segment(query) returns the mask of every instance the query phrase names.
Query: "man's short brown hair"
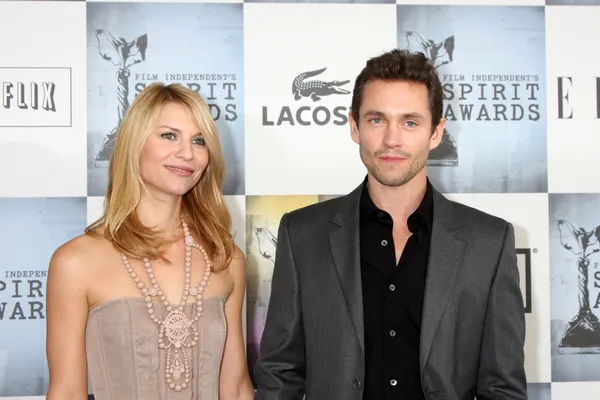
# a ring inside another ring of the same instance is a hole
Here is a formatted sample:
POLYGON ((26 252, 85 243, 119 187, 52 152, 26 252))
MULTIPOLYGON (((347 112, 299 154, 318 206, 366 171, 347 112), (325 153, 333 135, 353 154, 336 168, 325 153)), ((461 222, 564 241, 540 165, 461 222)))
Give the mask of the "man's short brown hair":
POLYGON ((400 81, 424 84, 428 90, 430 111, 432 115, 432 130, 438 125, 442 117, 443 111, 443 97, 442 86, 436 70, 431 61, 422 52, 410 52, 406 50, 395 49, 368 60, 365 66, 356 79, 353 91, 351 107, 352 117, 358 125, 360 115, 360 109, 364 87, 367 82, 376 80, 393 81, 400 81))

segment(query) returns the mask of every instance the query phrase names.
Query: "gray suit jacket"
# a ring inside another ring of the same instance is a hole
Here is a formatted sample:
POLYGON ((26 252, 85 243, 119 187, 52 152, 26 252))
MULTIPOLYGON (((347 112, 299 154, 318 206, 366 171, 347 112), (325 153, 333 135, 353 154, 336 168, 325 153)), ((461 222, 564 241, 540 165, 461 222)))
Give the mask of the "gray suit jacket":
MULTIPOLYGON (((306 396, 306 400, 361 400, 364 375, 364 335, 359 234, 359 203, 362 185, 348 195, 313 205, 285 214, 280 222, 270 301, 259 358, 255 367, 256 400, 299 400, 306 396)), ((524 359, 525 317, 516 257, 514 231, 511 224, 499 218, 449 200, 434 189, 433 225, 422 322, 420 357, 422 387, 426 399, 468 400, 527 399, 524 359)))

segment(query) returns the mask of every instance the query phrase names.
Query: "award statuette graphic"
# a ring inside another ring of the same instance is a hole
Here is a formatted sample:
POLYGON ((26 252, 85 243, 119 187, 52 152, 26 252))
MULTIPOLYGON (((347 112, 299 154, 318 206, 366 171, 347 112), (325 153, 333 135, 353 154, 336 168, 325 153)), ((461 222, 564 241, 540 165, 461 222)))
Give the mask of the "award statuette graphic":
POLYGON ((274 267, 277 243, 277 238, 264 224, 260 223, 259 227, 251 228, 252 235, 256 238, 257 250, 257 262, 261 263, 259 259, 265 259, 269 266, 263 266, 263 272, 253 284, 248 284, 249 311, 248 322, 250 325, 248 330, 247 359, 247 364, 250 371, 250 377, 255 388, 256 386, 253 370, 259 356, 261 339, 264 329, 271 290, 271 282, 272 272, 264 273, 274 267))
MULTIPOLYGON (((421 51, 430 59, 436 69, 452 62, 454 49, 454 35, 448 37, 442 41, 437 43, 430 39, 424 39, 419 33, 412 31, 407 31, 405 35, 408 45, 409 50, 414 51, 421 51)), ((435 166, 458 166, 458 154, 456 146, 456 142, 448 130, 444 128, 442 139, 438 147, 430 152, 428 161, 428 165, 435 166)))
POLYGON ((572 320, 568 323, 558 348, 558 354, 600 354, 600 323, 597 316, 592 313, 590 306, 590 295, 588 285, 589 277, 588 268, 591 255, 600 251, 599 240, 600 226, 588 232, 583 227, 575 228, 570 222, 558 219, 557 223, 561 245, 567 250, 578 256, 577 264, 578 274, 578 296, 579 310, 572 320))
POLYGON ((95 33, 98 43, 98 50, 101 57, 114 65, 118 67, 117 76, 117 93, 118 99, 117 111, 118 121, 115 127, 105 137, 96 155, 94 162, 96 167, 102 167, 109 159, 112 151, 119 127, 126 112, 129 106, 129 80, 130 72, 129 68, 145 60, 147 45, 147 34, 142 35, 132 41, 128 42, 122 37, 117 39, 110 33, 101 29, 96 29, 95 33))
POLYGON ((255 228, 253 233, 257 236, 258 246, 259 252, 262 257, 274 263, 275 261, 275 255, 277 244, 277 238, 269 229, 265 228, 255 228))

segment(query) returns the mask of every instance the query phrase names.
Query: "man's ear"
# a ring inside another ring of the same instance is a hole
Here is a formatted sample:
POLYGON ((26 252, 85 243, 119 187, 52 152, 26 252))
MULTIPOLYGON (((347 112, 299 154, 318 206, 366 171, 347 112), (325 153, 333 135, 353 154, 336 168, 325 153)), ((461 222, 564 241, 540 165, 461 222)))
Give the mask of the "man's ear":
POLYGON ((433 131, 429 141, 429 149, 432 150, 438 147, 442 139, 446 123, 446 119, 442 118, 439 123, 435 128, 433 131))
POLYGON ((350 111, 348 115, 350 130, 351 136, 353 141, 358 144, 360 143, 360 136, 359 138, 360 133, 359 131, 358 124, 355 120, 352 111, 350 111))

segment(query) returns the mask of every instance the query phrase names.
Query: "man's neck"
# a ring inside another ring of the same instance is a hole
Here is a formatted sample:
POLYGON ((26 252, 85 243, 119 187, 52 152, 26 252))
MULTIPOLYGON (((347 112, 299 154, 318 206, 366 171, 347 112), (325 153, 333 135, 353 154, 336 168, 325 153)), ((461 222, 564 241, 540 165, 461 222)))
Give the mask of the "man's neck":
POLYGON ((369 194, 374 204, 379 208, 389 213, 394 221, 401 222, 405 222, 412 213, 418 208, 424 197, 427 187, 427 179, 425 171, 420 171, 412 180, 401 186, 395 187, 384 186, 370 175, 368 177, 368 188, 369 194))

